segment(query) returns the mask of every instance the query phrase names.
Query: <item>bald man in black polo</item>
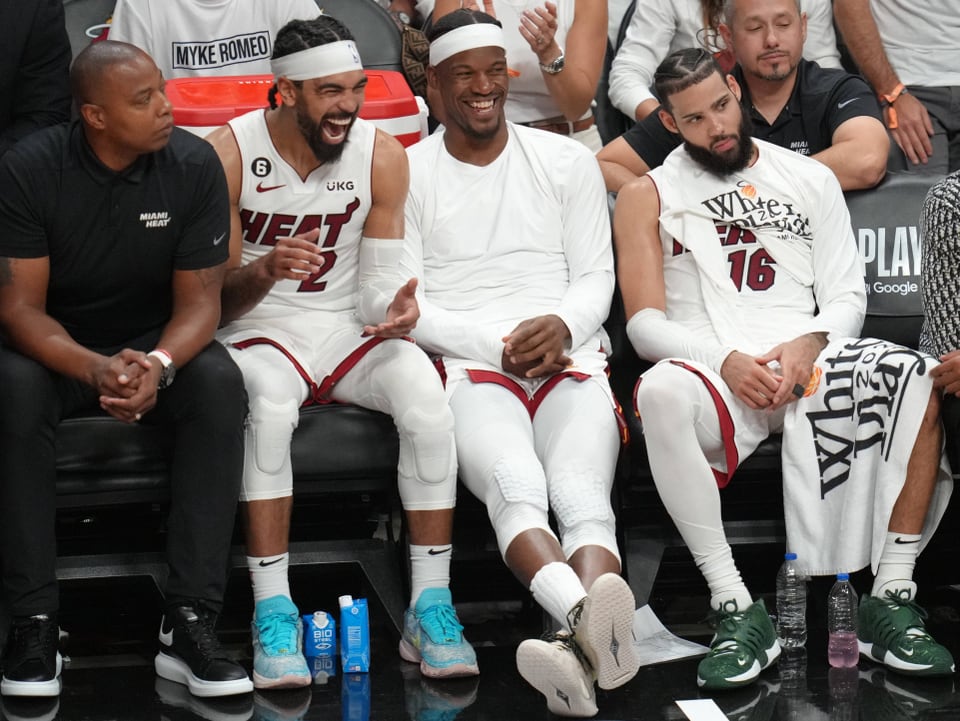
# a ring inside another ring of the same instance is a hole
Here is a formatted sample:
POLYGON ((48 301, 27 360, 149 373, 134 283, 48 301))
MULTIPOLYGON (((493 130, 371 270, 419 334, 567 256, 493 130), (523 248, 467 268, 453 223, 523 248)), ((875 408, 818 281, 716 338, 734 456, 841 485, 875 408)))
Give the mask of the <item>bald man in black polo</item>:
POLYGON ((175 127, 159 70, 147 54, 123 42, 94 44, 78 56, 71 71, 71 85, 81 119, 37 133, 16 145, 0 161, 0 386, 0 548, 4 549, 2 581, 14 621, 0 689, 7 696, 56 696, 61 691, 57 615, 59 603, 55 572, 55 429, 63 416, 99 407, 122 422, 155 424, 168 428, 173 438, 168 548, 170 572, 156 668, 161 676, 187 685, 196 696, 221 696, 253 690, 245 670, 222 656, 213 628, 222 599, 242 465, 242 428, 247 406, 241 376, 223 347, 212 340, 220 315, 219 297, 228 251, 229 220, 226 184, 218 158, 208 144, 175 127))

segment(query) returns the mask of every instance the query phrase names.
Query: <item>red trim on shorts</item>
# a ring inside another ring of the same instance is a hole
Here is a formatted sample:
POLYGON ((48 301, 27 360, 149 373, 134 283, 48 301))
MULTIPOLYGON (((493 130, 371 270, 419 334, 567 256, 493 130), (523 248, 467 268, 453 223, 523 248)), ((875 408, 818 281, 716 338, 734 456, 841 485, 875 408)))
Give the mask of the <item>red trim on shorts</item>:
POLYGON ((719 489, 728 485, 735 472, 739 462, 738 452, 734 441, 735 435, 735 426, 731 415, 721 395, 714 385, 700 370, 681 361, 671 360, 670 362, 695 374, 704 383, 714 402, 719 421, 722 439, 724 444, 727 472, 723 473, 712 468, 719 489))
POLYGON ((441 380, 443 387, 446 388, 447 382, 447 375, 445 365, 443 361, 443 357, 437 354, 432 360, 434 366, 441 380))
POLYGON ((498 372, 486 370, 466 369, 469 380, 475 383, 491 383, 499 385, 507 389, 517 397, 527 410, 532 420, 547 394, 563 380, 569 377, 578 382, 582 382, 590 378, 589 374, 572 371, 564 371, 554 375, 536 390, 533 396, 529 397, 521 385, 512 379, 498 372))
MULTIPOLYGON (((256 337, 231 344, 236 348, 241 349, 260 344, 269 345, 280 351, 292 364, 299 374, 308 385, 310 392, 308 399, 304 402, 303 407, 316 404, 327 404, 338 402, 328 397, 334 387, 367 353, 386 339, 381 337, 372 337, 355 349, 342 361, 317 385, 309 374, 287 349, 272 339, 264 337, 256 337)), ((403 337, 404 341, 413 342, 411 338, 403 337)))
MULTIPOLYGON (((355 349, 328 374, 320 383, 313 398, 313 402, 320 404, 335 402, 328 398, 334 387, 368 352, 381 343, 387 338, 373 336, 356 349, 355 349)), ((403 339, 412 342, 409 337, 403 339)))
POLYGON ((297 372, 309 387, 309 396, 307 400, 303 405, 305 406, 313 403, 313 399, 316 394, 317 386, 308 372, 287 349, 275 340, 265 337, 254 337, 244 340, 235 342, 231 344, 235 348, 243 350, 256 345, 267 345, 273 347, 286 357, 294 367, 297 372))

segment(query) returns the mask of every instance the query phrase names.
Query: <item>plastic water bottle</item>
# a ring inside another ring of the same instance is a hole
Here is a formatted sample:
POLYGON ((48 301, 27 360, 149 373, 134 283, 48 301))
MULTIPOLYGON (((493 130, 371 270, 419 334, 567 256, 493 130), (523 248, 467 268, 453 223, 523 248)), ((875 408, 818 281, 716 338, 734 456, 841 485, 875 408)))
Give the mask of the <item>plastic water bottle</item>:
POLYGON ((840 573, 828 596, 828 661, 831 666, 837 668, 849 668, 857 665, 859 654, 857 636, 857 594, 850 583, 848 574, 840 573))
POLYGON ((795 553, 786 553, 784 562, 777 575, 776 584, 777 632, 780 645, 785 648, 803 647, 807 639, 806 616, 806 585, 805 578, 797 565, 795 553))

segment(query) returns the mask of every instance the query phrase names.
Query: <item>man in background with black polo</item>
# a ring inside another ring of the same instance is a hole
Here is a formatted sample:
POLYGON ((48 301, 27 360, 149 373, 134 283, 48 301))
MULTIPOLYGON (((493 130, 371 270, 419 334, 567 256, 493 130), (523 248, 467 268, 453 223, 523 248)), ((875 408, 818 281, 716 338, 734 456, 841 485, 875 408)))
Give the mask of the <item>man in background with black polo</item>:
MULTIPOLYGON (((812 157, 830 167, 845 191, 873 187, 885 177, 889 146, 876 98, 863 80, 840 69, 826 69, 801 57, 806 34, 806 16, 800 12, 798 0, 736 0, 728 5, 724 23, 719 26, 725 44, 738 60, 731 73, 742 90, 741 104, 752 122, 752 136, 812 157)), ((597 155, 608 191, 618 192, 624 184, 661 165, 672 150, 681 144, 680 136, 667 130, 656 111, 651 113, 620 137, 607 144, 597 155)))
POLYGON ((161 676, 186 685, 198 696, 221 696, 253 690, 243 668, 224 658, 212 628, 222 600, 242 465, 245 394, 240 372, 213 336, 220 317, 220 291, 228 254, 229 214, 225 178, 213 147, 175 128, 159 70, 149 56, 125 43, 107 42, 92 45, 78 56, 71 71, 71 83, 81 120, 36 133, 10 150, 0 161, 0 369, 0 547, 3 551, 3 588, 13 619, 0 690, 6 696, 57 696, 61 688, 58 642, 55 521, 56 429, 62 417, 98 407, 122 422, 160 424, 173 434, 167 556, 170 568, 156 669, 161 676))

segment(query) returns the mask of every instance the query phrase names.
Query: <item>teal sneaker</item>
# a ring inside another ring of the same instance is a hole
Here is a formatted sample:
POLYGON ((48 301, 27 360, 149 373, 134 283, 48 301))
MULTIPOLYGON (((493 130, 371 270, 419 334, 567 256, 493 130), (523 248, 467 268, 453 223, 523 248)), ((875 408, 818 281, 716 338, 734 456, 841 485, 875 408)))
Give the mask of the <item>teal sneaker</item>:
POLYGON ((475 651, 463 636, 463 630, 453 606, 450 591, 446 588, 428 588, 421 593, 414 606, 405 612, 403 633, 399 646, 400 655, 404 660, 420 664, 421 673, 426 677, 437 678, 470 676, 479 674, 475 651))
POLYGON ((277 595, 257 603, 251 629, 253 652, 253 687, 260 689, 293 688, 307 686, 312 683, 312 678, 303 653, 303 628, 298 609, 287 596, 277 595))
POLYGON ((740 611, 736 601, 727 601, 716 613, 717 630, 710 646, 710 651, 698 666, 697 686, 711 690, 720 690, 741 687, 754 681, 762 671, 770 666, 779 658, 780 648, 775 630, 762 599, 756 601, 744 611, 740 611))
POLYGON ((861 654, 899 673, 918 676, 951 676, 954 672, 954 661, 949 651, 932 639, 925 629, 924 620, 928 615, 912 598, 911 589, 886 590, 883 598, 866 595, 861 600, 858 616, 858 643, 861 654))

